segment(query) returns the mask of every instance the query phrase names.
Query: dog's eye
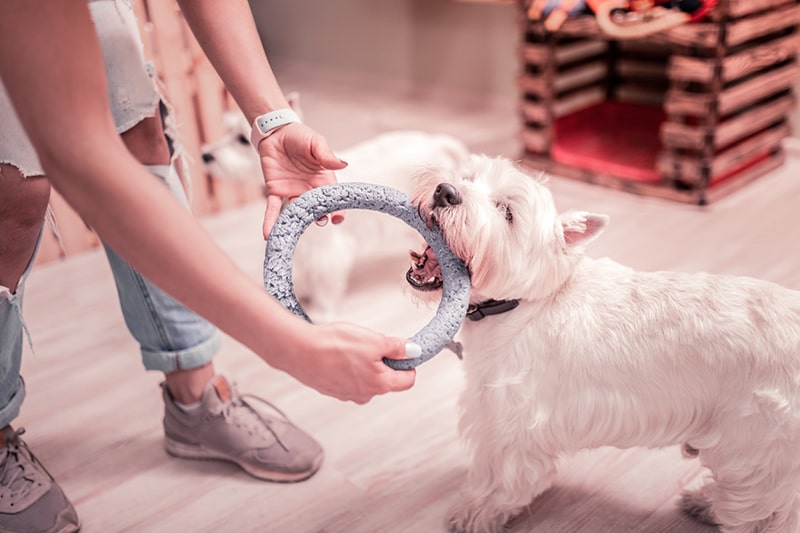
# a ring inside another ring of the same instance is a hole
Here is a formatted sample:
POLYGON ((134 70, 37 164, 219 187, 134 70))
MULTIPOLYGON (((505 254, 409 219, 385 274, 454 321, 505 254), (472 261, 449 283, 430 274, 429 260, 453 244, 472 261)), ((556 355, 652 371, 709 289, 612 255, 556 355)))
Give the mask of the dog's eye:
POLYGON ((511 208, 506 204, 498 203, 497 208, 503 213, 505 218, 508 223, 513 223, 513 214, 511 208))
POLYGON ((249 145, 250 144, 250 140, 244 135, 240 133, 237 137, 237 141, 241 144, 245 145, 249 145))

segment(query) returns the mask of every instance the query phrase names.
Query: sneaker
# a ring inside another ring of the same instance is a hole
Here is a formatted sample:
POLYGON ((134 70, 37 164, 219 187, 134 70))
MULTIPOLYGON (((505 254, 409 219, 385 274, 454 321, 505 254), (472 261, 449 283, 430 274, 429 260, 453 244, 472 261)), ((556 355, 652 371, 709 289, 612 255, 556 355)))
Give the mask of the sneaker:
POLYGON ((238 393, 234 385, 222 376, 214 376, 205 387, 200 402, 200 407, 190 412, 186 412, 176 405, 165 383, 162 387, 165 409, 164 423, 166 451, 173 456, 190 459, 214 459, 234 462, 251 475, 260 479, 278 482, 295 482, 307 479, 319 469, 323 458, 322 448, 313 438, 292 424, 284 414, 269 402, 252 395, 238 393), (270 407, 276 414, 267 414, 255 408, 253 400, 270 407))
POLYGON ((11 426, 7 426, 0 431, 0 533, 70 533, 80 531, 80 521, 74 508, 53 478, 20 438, 24 431, 23 427, 15 431, 11 426))

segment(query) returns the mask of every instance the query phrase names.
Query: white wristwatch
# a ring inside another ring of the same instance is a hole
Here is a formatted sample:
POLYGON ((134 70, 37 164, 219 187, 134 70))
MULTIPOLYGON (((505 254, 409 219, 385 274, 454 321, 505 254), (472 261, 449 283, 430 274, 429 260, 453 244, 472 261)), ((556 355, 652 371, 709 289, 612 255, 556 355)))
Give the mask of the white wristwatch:
POLYGON ((253 147, 257 148, 260 141, 269 136, 282 126, 292 123, 300 123, 302 122, 298 114, 292 110, 287 108, 285 109, 279 109, 256 117, 253 123, 251 133, 251 142, 253 147))

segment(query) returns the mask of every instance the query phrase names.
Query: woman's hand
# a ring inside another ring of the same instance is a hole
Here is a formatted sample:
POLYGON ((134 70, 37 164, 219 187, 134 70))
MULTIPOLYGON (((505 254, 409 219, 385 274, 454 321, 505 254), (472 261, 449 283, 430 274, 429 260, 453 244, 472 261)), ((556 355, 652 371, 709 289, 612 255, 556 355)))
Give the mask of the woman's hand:
MULTIPOLYGON (((335 155, 323 136, 303 124, 293 123, 282 127, 260 142, 257 148, 259 153, 268 196, 263 227, 263 233, 265 240, 279 215, 284 199, 292 200, 312 188, 338 182, 334 171, 343 169, 348 165, 335 155)), ((331 214, 332 221, 337 224, 344 219, 341 212, 331 214)))
POLYGON ((403 359, 420 356, 421 350, 419 346, 403 339, 385 336, 377 332, 348 323, 334 323, 326 325, 312 326, 311 334, 304 335, 304 340, 293 345, 293 353, 287 353, 274 363, 303 383, 321 393, 341 400, 364 404, 377 395, 410 389, 415 383, 416 370, 393 370, 383 363, 383 358, 403 359))

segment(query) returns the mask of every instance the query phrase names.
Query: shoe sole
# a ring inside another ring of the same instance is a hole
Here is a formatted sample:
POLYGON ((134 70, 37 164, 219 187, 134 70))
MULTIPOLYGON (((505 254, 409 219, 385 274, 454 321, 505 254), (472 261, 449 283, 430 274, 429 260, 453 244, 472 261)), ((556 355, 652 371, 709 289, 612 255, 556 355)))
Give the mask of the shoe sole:
MULTIPOLYGON (((76 516, 73 510, 69 509, 65 509, 56 517, 56 521, 52 529, 51 529, 46 533, 77 533, 80 531, 81 525, 80 519, 76 516), (78 523, 74 523, 76 519, 78 523)), ((18 530, 10 530, 0 526, 0 533, 18 533, 18 530)))
POLYGON ((185 444, 166 437, 165 442, 165 450, 170 456, 186 459, 230 462, 235 464, 250 475, 259 479, 279 483, 291 483, 303 481, 310 478, 318 471, 323 459, 322 454, 316 459, 309 470, 303 472, 293 473, 279 472, 261 469, 235 459, 222 453, 207 449, 201 446, 185 444))

